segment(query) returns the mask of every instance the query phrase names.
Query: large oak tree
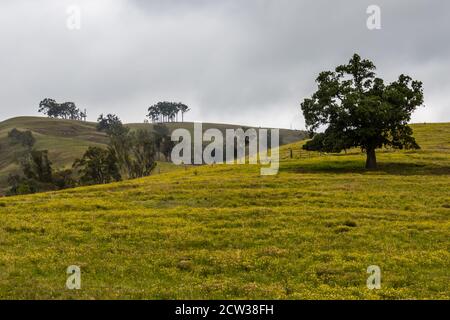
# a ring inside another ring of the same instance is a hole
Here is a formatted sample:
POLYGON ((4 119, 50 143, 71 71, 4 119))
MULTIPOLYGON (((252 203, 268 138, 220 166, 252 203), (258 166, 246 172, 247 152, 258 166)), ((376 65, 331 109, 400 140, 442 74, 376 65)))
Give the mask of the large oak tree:
POLYGON ((318 89, 311 98, 305 99, 301 106, 307 127, 311 132, 324 129, 321 133, 315 134, 312 140, 308 141, 303 148, 307 150, 327 152, 337 152, 359 146, 367 155, 366 168, 373 169, 377 167, 376 155, 375 150, 386 146, 398 149, 418 149, 419 147, 412 134, 412 129, 407 125, 414 110, 423 103, 423 94, 422 83, 402 74, 397 81, 386 85, 382 79, 376 77, 374 64, 370 61, 362 59, 356 53, 351 59, 348 64, 339 66, 333 71, 327 71, 320 73, 317 79, 318 89))

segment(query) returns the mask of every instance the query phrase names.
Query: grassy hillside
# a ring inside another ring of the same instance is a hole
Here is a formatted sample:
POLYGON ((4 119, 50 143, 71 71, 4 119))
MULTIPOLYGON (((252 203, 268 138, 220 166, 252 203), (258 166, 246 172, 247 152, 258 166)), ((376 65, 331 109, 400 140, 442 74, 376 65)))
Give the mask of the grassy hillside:
POLYGON ((281 153, 284 159, 278 176, 260 176, 258 166, 243 165, 237 166, 222 165, 194 167, 137 180, 52 193, 0 199, 0 298, 29 298, 114 299, 119 298, 160 299, 164 298, 211 299, 235 298, 314 299, 358 298, 383 299, 450 298, 448 271, 450 267, 450 124, 414 125, 422 150, 401 152, 388 150, 379 153, 380 171, 372 172, 363 171, 364 156, 355 150, 346 155, 307 154, 299 149, 299 143, 283 147, 281 153), (79 265, 82 272, 82 290, 74 291, 65 289, 66 269, 70 265, 79 265), (371 265, 379 265, 382 271, 382 290, 369 291, 366 287, 367 267, 371 265), (293 149, 294 158, 290 160, 289 148, 293 149))
MULTIPOLYGON (((16 146, 11 146, 7 138, 9 132, 14 128, 21 130, 31 130, 37 142, 35 147, 40 150, 49 150, 49 156, 55 167, 59 169, 66 168, 70 168, 76 158, 80 158, 89 146, 96 146, 105 147, 108 141, 107 135, 96 131, 96 123, 67 120, 54 119, 39 117, 18 117, 0 122, 0 195, 3 194, 7 185, 6 181, 9 174, 19 172, 19 168, 16 162, 17 154, 20 148, 16 146)), ((305 136, 304 132, 284 129, 280 129, 281 144, 293 143, 291 142, 302 140, 305 136)), ((170 132, 177 128, 185 128, 193 131, 193 123, 188 122, 184 123, 172 123, 166 124, 170 132)), ((241 126, 223 124, 205 123, 204 129, 212 128, 217 128, 221 130, 228 128, 237 128, 241 126)), ((133 129, 148 129, 153 132, 154 124, 145 124, 126 124, 133 129)), ((174 169, 169 165, 165 164, 161 164, 156 172, 166 172, 174 169)))
POLYGON ((96 131, 94 123, 66 120, 61 120, 37 117, 19 117, 0 122, 0 195, 6 186, 6 180, 9 174, 18 172, 19 168, 16 162, 16 154, 21 148, 17 146, 11 146, 7 137, 9 132, 14 128, 21 130, 31 130, 36 139, 36 143, 35 147, 40 150, 49 150, 49 156, 51 160, 56 168, 65 168, 70 167, 74 160, 82 155, 89 146, 105 146, 108 140, 105 135, 96 131))

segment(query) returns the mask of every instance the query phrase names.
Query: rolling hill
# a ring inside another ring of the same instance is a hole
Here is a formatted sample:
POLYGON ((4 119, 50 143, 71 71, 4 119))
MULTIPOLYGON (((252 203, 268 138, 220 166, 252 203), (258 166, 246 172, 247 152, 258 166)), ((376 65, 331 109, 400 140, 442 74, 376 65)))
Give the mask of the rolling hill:
POLYGON ((364 171, 364 155, 353 149, 347 154, 325 155, 300 151, 301 142, 282 147, 280 173, 276 176, 261 176, 257 165, 222 165, 191 167, 145 178, 106 185, 86 187, 56 192, 0 199, 0 298, 57 299, 402 299, 450 299, 448 272, 450 268, 450 124, 414 125, 415 136, 424 149, 413 151, 384 150, 378 154, 380 168, 376 171, 364 171), (82 289, 74 291, 65 289, 66 270, 69 265, 81 266, 82 289), (382 274, 381 290, 369 290, 366 286, 367 268, 372 265, 380 266, 382 274))
MULTIPOLYGON (((4 192, 7 185, 7 178, 9 174, 18 172, 19 167, 16 162, 18 147, 10 145, 7 137, 9 132, 14 128, 21 130, 30 130, 36 139, 36 143, 35 147, 40 150, 48 150, 50 159, 56 169, 70 168, 75 159, 80 158, 89 146, 96 146, 105 147, 108 142, 108 137, 103 133, 96 131, 96 123, 38 117, 19 117, 0 122, 0 195, 4 192)), ((285 144, 304 139, 305 133, 300 131, 280 129, 280 139, 281 144, 285 144)), ((165 126, 171 131, 177 128, 185 128, 192 131, 193 127, 193 122, 179 123, 166 123, 165 126)), ((204 123, 203 126, 205 130, 209 128, 216 128, 222 130, 227 128, 234 129, 242 126, 224 124, 208 123, 204 123)), ((154 124, 126 124, 132 129, 147 129, 153 132, 154 124)), ((168 171, 172 169, 170 164, 166 164, 160 163, 158 170, 159 173, 168 171)))

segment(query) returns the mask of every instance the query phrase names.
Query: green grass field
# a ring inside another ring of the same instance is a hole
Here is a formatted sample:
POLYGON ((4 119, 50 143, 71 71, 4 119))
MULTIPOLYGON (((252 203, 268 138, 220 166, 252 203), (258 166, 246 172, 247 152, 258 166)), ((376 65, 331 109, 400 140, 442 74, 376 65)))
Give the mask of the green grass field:
POLYGON ((378 153, 380 169, 370 173, 363 169, 365 157, 356 150, 337 155, 323 155, 301 151, 301 142, 282 147, 280 173, 276 176, 260 176, 259 166, 243 165, 223 165, 190 167, 141 179, 106 185, 80 188, 58 192, 0 199, 0 298, 59 299, 341 299, 450 299, 450 124, 414 125, 415 134, 423 149, 416 151, 400 151, 386 150, 378 153), (81 266, 82 289, 74 291, 65 288, 66 269, 70 265, 81 266), (367 268, 370 264, 380 266, 382 273, 381 290, 370 290, 366 288, 367 268), (290 160, 290 147, 294 156, 290 160))

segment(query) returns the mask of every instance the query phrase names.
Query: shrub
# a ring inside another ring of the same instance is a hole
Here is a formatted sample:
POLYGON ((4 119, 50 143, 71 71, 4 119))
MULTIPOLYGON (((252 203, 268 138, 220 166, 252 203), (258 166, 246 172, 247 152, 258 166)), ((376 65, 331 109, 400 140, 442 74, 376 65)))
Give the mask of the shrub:
POLYGON ((31 131, 20 131, 15 128, 8 133, 8 139, 9 137, 11 145, 19 144, 23 146, 31 149, 34 145, 35 143, 35 139, 33 136, 31 131))

